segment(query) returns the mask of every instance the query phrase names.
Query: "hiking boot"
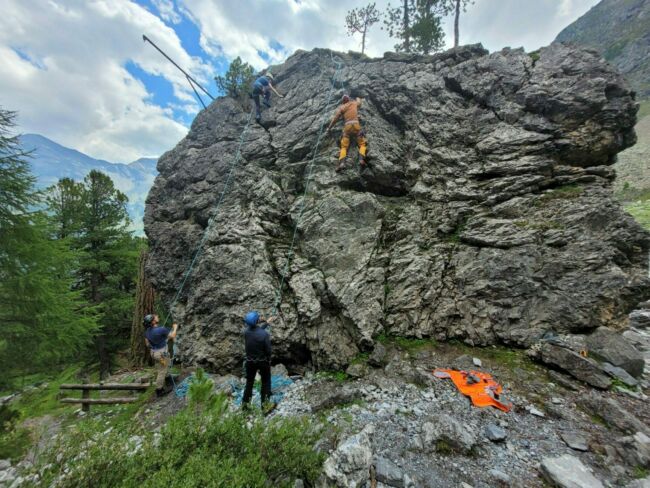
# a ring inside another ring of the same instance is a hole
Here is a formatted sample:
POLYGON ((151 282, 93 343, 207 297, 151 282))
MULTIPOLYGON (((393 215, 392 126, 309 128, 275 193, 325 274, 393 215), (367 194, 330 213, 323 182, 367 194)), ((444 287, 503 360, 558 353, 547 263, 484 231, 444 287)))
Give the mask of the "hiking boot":
POLYGON ((344 162, 340 162, 337 166, 335 170, 338 174, 339 173, 345 169, 345 164, 344 162))
POLYGON ((158 398, 165 396, 168 392, 163 388, 159 388, 155 390, 156 396, 158 398))
POLYGON ((361 169, 367 168, 368 167, 367 162, 365 158, 361 157, 359 161, 359 162, 361 169))

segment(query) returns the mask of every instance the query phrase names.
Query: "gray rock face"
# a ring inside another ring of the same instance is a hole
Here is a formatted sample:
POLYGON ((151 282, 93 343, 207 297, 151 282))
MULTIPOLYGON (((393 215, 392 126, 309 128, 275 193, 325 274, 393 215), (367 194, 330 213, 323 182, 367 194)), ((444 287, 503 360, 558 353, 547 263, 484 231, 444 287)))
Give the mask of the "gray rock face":
POLYGON ((454 418, 446 414, 441 414, 434 421, 422 423, 422 434, 424 445, 433 449, 448 450, 464 453, 469 453, 476 444, 477 440, 475 434, 469 429, 460 423, 454 418))
POLYGON ((373 456, 371 444, 371 436, 373 432, 372 426, 368 426, 361 432, 343 441, 324 463, 324 475, 339 488, 359 488, 364 486, 369 479, 369 474, 373 456))
POLYGON ((435 56, 391 55, 379 60, 339 54, 345 65, 336 73, 329 51, 298 52, 274 71, 279 91, 287 95, 262 115, 264 126, 252 125, 244 132, 249 112, 227 97, 216 101, 197 116, 187 137, 158 161, 159 175, 147 199, 145 226, 151 248, 148 272, 160 296, 169 304, 207 228, 203 249, 174 310, 175 318, 183 325, 179 350, 185 361, 212 369, 239 369, 242 360, 241 317, 249 308, 272 312, 280 290, 279 318, 273 327, 275 359, 289 365, 310 363, 319 368, 344 368, 357 353, 370 350, 377 334, 458 339, 477 346, 501 342, 528 347, 546 331, 575 332, 622 324, 631 308, 650 290, 646 271, 649 237, 610 196, 615 154, 634 143, 635 100, 623 79, 594 53, 556 45, 543 49, 536 61, 519 49, 489 54, 479 46, 460 47, 435 56), (341 175, 334 172, 337 137, 325 138, 314 152, 319 130, 344 91, 367 99, 360 113, 370 143, 371 167, 362 171, 351 165, 341 175), (242 152, 231 181, 227 179, 243 132, 242 152), (228 180, 229 188, 216 214, 212 212, 228 180), (291 261, 287 261, 295 227, 297 232, 291 261))
POLYGON ((561 434, 562 440, 572 449, 580 451, 588 451, 588 443, 587 439, 583 436, 579 434, 572 432, 566 432, 561 434))
POLYGON ((375 463, 375 468, 376 478, 378 482, 386 484, 393 487, 402 488, 404 487, 404 478, 402 470, 391 461, 384 458, 378 458, 375 463))
POLYGON ((614 427, 623 432, 632 434, 638 432, 649 433, 649 428, 633 415, 627 412, 621 404, 612 398, 602 398, 594 394, 589 394, 584 396, 579 400, 579 404, 588 412, 596 415, 603 419, 608 425, 614 427))
POLYGON ((495 442, 499 442, 504 440, 508 437, 506 431, 502 428, 494 424, 490 424, 486 427, 485 432, 486 436, 490 441, 495 442))
POLYGON ((603 484, 597 479, 593 475, 582 463, 579 459, 570 455, 565 455, 555 458, 545 458, 541 464, 541 469, 543 476, 556 486, 562 488, 603 488, 603 484))
POLYGON ((611 380, 603 371, 597 362, 589 358, 585 358, 578 353, 567 348, 549 343, 542 343, 537 350, 532 351, 532 356, 545 364, 563 369, 576 378, 597 388, 606 389, 611 385, 611 380))
POLYGON ((645 364, 642 354, 631 345, 624 337, 612 330, 605 327, 601 327, 586 338, 587 345, 591 354, 595 355, 616 366, 623 368, 631 375, 638 378, 643 374, 645 364))

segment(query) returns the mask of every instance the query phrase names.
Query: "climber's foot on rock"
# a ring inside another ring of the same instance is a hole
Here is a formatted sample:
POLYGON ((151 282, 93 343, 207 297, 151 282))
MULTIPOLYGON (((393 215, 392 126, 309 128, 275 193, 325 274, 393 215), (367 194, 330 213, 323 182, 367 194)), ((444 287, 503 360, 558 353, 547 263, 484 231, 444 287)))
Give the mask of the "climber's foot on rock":
POLYGON ((335 170, 338 173, 342 172, 345 168, 345 164, 342 162, 340 162, 337 166, 335 170))

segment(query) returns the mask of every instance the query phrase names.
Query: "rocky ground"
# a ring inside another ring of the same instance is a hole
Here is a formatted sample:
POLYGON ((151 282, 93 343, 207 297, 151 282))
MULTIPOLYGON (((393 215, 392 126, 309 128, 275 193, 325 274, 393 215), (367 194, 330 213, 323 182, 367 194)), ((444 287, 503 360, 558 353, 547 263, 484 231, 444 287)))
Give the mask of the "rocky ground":
MULTIPOLYGON (((600 331, 607 339, 605 345, 594 342, 593 336, 549 337, 544 345, 563 350, 565 354, 540 355, 539 347, 525 351, 493 346, 479 349, 459 343, 438 343, 434 341, 390 338, 377 343, 373 353, 357 357, 344 373, 289 371, 282 365, 274 366, 274 374, 293 377, 294 383, 285 389, 283 399, 269 417, 292 417, 305 415, 326 427, 317 448, 329 453, 318 487, 364 488, 539 487, 554 486, 569 488, 627 487, 642 488, 650 487, 650 411, 647 394, 650 390, 650 303, 630 314, 628 329, 612 336, 600 331), (492 408, 476 408, 459 392, 450 380, 433 377, 436 367, 489 372, 506 389, 500 399, 513 407, 508 413, 492 408), (621 366, 606 362, 604 355, 621 366)), ((0 486, 16 488, 32 478, 28 473, 42 451, 64 431, 61 420, 48 416, 29 421, 42 427, 41 441, 24 460, 13 466, 7 461, 0 461, 0 486)), ((187 404, 185 399, 172 394, 160 399, 152 398, 135 413, 133 420, 150 430, 156 430, 187 404)), ((216 390, 231 395, 233 382, 244 382, 235 375, 213 376, 216 390)), ((109 430, 120 407, 90 414, 102 420, 109 430)), ((110 379, 116 381, 144 377, 142 372, 125 372, 110 379)), ((186 368, 178 382, 192 372, 186 368)), ((138 437, 129 439, 137 450, 138 437)))

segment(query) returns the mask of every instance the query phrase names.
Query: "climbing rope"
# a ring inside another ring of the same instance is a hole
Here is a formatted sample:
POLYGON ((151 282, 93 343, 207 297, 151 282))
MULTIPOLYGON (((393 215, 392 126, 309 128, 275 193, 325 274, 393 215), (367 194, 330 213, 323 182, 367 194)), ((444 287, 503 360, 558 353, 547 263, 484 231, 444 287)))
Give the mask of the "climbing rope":
POLYGON ((308 167, 305 188, 302 199, 300 209, 294 228, 290 247, 287 253, 286 261, 284 271, 282 272, 280 285, 278 289, 272 315, 276 314, 282 299, 283 289, 292 259, 299 225, 302 219, 306 204, 306 200, 309 189, 313 167, 320 145, 326 120, 329 119, 329 110, 331 99, 341 67, 345 62, 338 56, 334 57, 331 53, 331 60, 336 66, 335 72, 330 87, 327 98, 326 106, 324 110, 316 143, 311 160, 308 167))
MULTIPOLYGON (((235 157, 231 166, 225 183, 221 193, 216 203, 213 208, 211 217, 209 218, 208 223, 188 268, 185 273, 180 285, 171 303, 165 320, 163 326, 166 326, 177 302, 203 250, 203 248, 208 236, 208 232, 216 219, 219 207, 223 201, 231 183, 235 169, 239 161, 244 140, 251 123, 253 113, 255 109, 251 108, 246 124, 241 134, 235 157)), ((176 353, 178 338, 174 342, 173 354, 171 359, 172 365, 176 353)))

